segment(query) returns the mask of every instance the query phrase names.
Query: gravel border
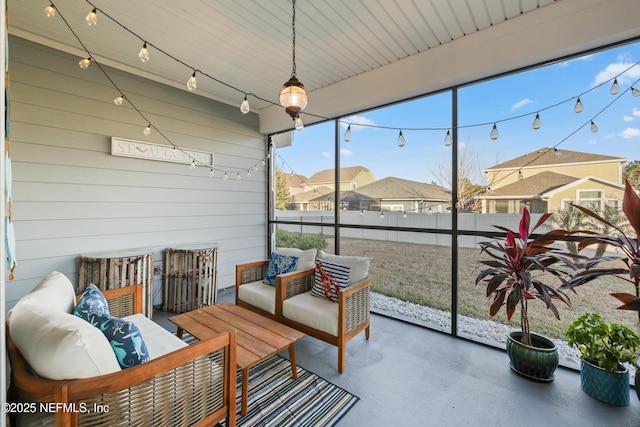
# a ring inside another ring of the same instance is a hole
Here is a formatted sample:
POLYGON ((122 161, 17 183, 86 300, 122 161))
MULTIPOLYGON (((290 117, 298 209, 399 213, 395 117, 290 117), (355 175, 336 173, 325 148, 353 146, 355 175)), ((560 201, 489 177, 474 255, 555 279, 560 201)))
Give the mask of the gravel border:
MULTIPOLYGON (((415 319, 437 329, 448 330, 451 324, 451 313, 446 311, 436 309, 371 292, 371 307, 389 313, 395 314, 402 318, 415 319)), ((458 319, 458 330, 462 333, 474 336, 491 343, 506 343, 506 337, 510 331, 515 329, 500 323, 488 320, 478 319, 460 315, 458 319)), ((568 346, 566 342, 558 339, 550 338, 557 345, 561 365, 579 369, 580 363, 580 355, 579 351, 568 346)), ((496 347, 505 347, 497 345, 496 347)))

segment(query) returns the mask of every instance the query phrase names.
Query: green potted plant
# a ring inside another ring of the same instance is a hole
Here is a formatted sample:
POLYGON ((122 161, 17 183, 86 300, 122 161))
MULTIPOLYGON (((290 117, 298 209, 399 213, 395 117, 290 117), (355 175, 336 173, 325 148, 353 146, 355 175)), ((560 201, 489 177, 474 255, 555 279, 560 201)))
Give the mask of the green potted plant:
POLYGON ((551 381, 558 364, 557 348, 550 339, 530 332, 528 303, 538 299, 559 319, 559 312, 553 301, 559 301, 570 306, 570 300, 563 292, 545 282, 552 278, 562 284, 568 271, 575 271, 575 266, 566 257, 564 252, 551 246, 562 236, 567 236, 571 232, 563 230, 553 230, 533 238, 532 233, 541 226, 551 217, 551 213, 544 214, 531 229, 529 212, 525 207, 517 231, 500 226, 495 227, 506 232, 506 237, 501 241, 480 242, 481 252, 487 254, 491 259, 479 261, 486 266, 476 277, 476 284, 482 282, 486 284, 486 297, 493 298, 490 307, 490 317, 495 316, 504 305, 509 321, 519 307, 520 315, 521 331, 512 331, 507 338, 507 351, 512 369, 530 379, 541 381, 551 381))
POLYGON ((581 389, 591 396, 608 403, 623 406, 629 405, 629 369, 622 364, 633 362, 636 356, 637 349, 640 344, 640 338, 631 330, 627 327, 616 323, 608 324, 597 314, 587 313, 570 325, 566 333, 569 345, 577 348, 581 354, 581 389))
MULTIPOLYGON (((623 254, 619 256, 605 255, 593 258, 588 261, 583 269, 577 271, 572 278, 562 285, 560 289, 572 289, 583 284, 588 283, 602 276, 613 276, 634 286, 634 295, 628 292, 612 293, 611 295, 624 303, 618 309, 637 311, 640 319, 640 198, 636 193, 628 180, 626 180, 622 206, 622 210, 628 222, 627 226, 614 224, 593 211, 578 205, 573 205, 578 209, 593 219, 605 225, 607 230, 612 230, 617 234, 598 233, 588 230, 580 232, 589 236, 579 243, 579 251, 592 245, 608 245, 619 250, 623 254), (612 265, 611 261, 622 261, 623 264, 612 265)), ((640 400, 640 359, 636 359, 634 363, 636 368, 635 385, 637 395, 640 400)))

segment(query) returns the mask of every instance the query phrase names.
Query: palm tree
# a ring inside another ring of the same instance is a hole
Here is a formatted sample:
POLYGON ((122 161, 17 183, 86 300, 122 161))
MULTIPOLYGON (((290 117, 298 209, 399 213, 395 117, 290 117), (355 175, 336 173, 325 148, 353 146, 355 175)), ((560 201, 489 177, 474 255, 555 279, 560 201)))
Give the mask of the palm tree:
MULTIPOLYGON (((553 221, 556 227, 569 231, 575 231, 583 229, 588 223, 587 215, 570 204, 566 204, 563 209, 555 211, 553 217, 553 221)), ((578 247, 577 242, 571 241, 565 241, 567 248, 571 254, 578 255, 578 247)))

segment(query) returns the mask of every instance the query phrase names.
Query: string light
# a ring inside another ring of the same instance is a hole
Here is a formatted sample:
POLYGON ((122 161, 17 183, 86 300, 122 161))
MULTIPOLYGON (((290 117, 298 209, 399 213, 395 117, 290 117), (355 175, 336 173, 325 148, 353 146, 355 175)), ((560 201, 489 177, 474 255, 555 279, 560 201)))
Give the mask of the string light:
POLYGON ((145 63, 149 61, 149 53, 146 42, 144 42, 143 46, 140 51, 138 55, 138 56, 141 61, 141 62, 145 63))
POLYGON ((295 129, 299 131, 303 130, 304 126, 303 122, 299 115, 297 115, 295 119, 295 129))
POLYGON ((398 137, 397 142, 398 147, 404 147, 406 143, 405 137, 403 135, 402 130, 400 130, 399 133, 398 137))
POLYGON ((239 172, 237 172, 236 179, 237 180, 241 180, 241 176, 239 172))
POLYGON ((631 92, 634 97, 636 97, 640 96, 640 90, 638 90, 633 87, 631 87, 631 92))
POLYGON ((195 159, 193 159, 190 165, 190 169, 193 170, 197 167, 196 166, 195 159))
POLYGON ((196 76, 196 71, 194 70, 192 75, 191 76, 188 80, 186 85, 187 85, 188 90, 193 91, 195 90, 197 85, 196 76))
POLYGON ((580 113, 584 111, 584 107, 580 99, 580 97, 578 97, 576 102, 574 106, 574 112, 576 113, 580 113))
POLYGON ((250 109, 249 103, 247 97, 247 95, 245 95, 240 107, 240 111, 244 114, 245 114, 249 113, 250 109))
POLYGON ((223 176, 223 180, 226 181, 228 180, 228 177, 226 171, 223 176))
POLYGON ((124 95, 120 95, 114 99, 114 103, 116 106, 120 106, 122 105, 125 98, 125 96, 124 95))
POLYGON ((560 157, 564 154, 556 148, 554 148, 554 153, 556 157, 560 157))
POLYGON ((533 130, 539 130, 541 127, 541 120, 538 112, 536 115, 532 125, 533 130))
POLYGON ((50 18, 55 17, 56 11, 55 7, 51 4, 47 5, 44 10, 46 17, 50 18))
POLYGON ((143 133, 145 136, 149 136, 151 133, 151 125, 149 124, 148 123, 147 127, 144 128, 143 133))
POLYGON ((251 171, 249 170, 247 170, 246 175, 247 173, 247 178, 250 178, 251 176, 251 171))
POLYGON ((350 142, 351 140, 351 125, 349 124, 343 138, 346 143, 350 142))
POLYGON ((593 120, 590 123, 590 128, 591 132, 595 133, 599 130, 597 125, 595 124, 593 120))
POLYGON ((521 173, 521 169, 520 171, 519 169, 517 179, 519 180, 523 180, 524 178, 524 176, 522 172, 521 173))
POLYGON ((447 130, 444 141, 444 145, 447 146, 447 147, 452 145, 452 139, 451 135, 450 130, 447 130))
POLYGON ((97 12, 96 8, 92 8, 94 9, 86 15, 85 20, 88 26, 91 27, 95 26, 97 23, 97 12))
POLYGON ((490 195, 494 195, 495 191, 490 187, 487 187, 487 193, 490 195))
POLYGON ((212 167, 210 170, 209 177, 212 178, 215 176, 214 170, 212 167))
POLYGON ((496 122, 495 124, 494 122, 493 127, 490 133, 490 139, 495 140, 496 140, 499 138, 499 134, 496 122))
POLYGON ((617 79, 618 78, 615 78, 610 89, 610 94, 612 95, 616 95, 618 94, 620 89, 619 86, 617 79))
POLYGON ((85 58, 79 61, 79 67, 82 69, 87 69, 91 63, 91 58, 89 57, 87 58, 85 58))

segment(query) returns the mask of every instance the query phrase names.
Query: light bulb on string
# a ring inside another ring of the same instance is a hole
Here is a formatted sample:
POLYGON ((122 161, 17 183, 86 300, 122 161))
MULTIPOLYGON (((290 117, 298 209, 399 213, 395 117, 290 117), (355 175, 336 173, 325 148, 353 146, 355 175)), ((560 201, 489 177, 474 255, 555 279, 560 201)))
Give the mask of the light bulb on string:
POLYGON ((120 95, 114 99, 114 104, 117 106, 121 106, 123 104, 125 97, 124 95, 120 95))
POLYGON ((407 219, 408 216, 406 211, 403 211, 403 219, 407 219))
POLYGON ((245 114, 249 113, 250 109, 249 103, 247 97, 247 95, 245 95, 240 107, 240 111, 244 114, 245 114))
POLYGON ((490 195, 494 195, 495 192, 494 191, 491 187, 487 187, 487 193, 490 195))
POLYGON ((251 177, 251 171, 249 170, 248 169, 246 173, 248 179, 249 178, 251 177))
POLYGON ((385 212, 381 211, 380 218, 383 219, 384 219, 384 213, 385 212))
POLYGON ((450 130, 447 130, 444 141, 444 145, 447 146, 447 147, 452 145, 452 139, 451 135, 450 130))
POLYGON ((640 90, 637 89, 633 87, 631 87, 631 92, 634 97, 639 97, 640 95, 640 90))
POLYGON ((187 86, 188 90, 193 91, 195 90, 197 85, 196 76, 196 72, 194 69, 192 76, 188 79, 187 84, 187 86))
POLYGON ((228 180, 228 177, 226 171, 223 176, 223 180, 226 181, 228 180))
POLYGON ((404 136, 402 132, 400 129, 398 137, 397 142, 398 147, 403 147, 406 145, 406 141, 404 136))
POLYGON ((255 170, 253 171, 258 171, 258 165, 256 165, 258 164, 254 165, 253 169, 255 170))
POLYGON ((92 27, 96 25, 97 23, 97 11, 95 7, 93 10, 86 15, 85 20, 88 26, 92 27))
POLYGON ((351 125, 349 124, 346 131, 345 132, 343 139, 344 139, 344 142, 350 142, 351 138, 351 125))
POLYGON ((193 170, 197 167, 196 166, 195 159, 193 160, 192 161, 190 165, 190 169, 193 170))
POLYGON ((499 134, 496 123, 494 123, 492 129, 490 133, 490 139, 495 140, 496 140, 499 138, 499 134))
POLYGON ((51 18, 55 16, 56 12, 56 11, 55 7, 51 4, 47 5, 44 10, 46 17, 51 18))
POLYGON ((574 106, 574 112, 576 113, 580 113, 584 111, 584 107, 579 97, 578 98, 575 105, 574 106))
POLYGON ((237 172, 236 178, 237 180, 241 180, 241 176, 239 172, 237 172))
POLYGON ((176 156, 174 155, 176 155, 177 147, 174 145, 173 144, 172 151, 172 155, 176 156))
POLYGON ((215 174, 213 168, 210 169, 209 177, 213 178, 215 174))
MULTIPOLYGON (((267 162, 263 159, 261 162, 261 163, 263 167, 266 163, 267 162)), ((268 157, 266 158, 269 158, 269 155, 267 155, 268 157)))
POLYGON ((83 58, 83 59, 79 61, 79 67, 82 69, 87 69, 91 63, 91 58, 89 57, 87 58, 83 58))
POLYGON ((299 115, 297 115, 295 119, 295 129, 299 131, 303 130, 304 126, 303 122, 299 115))
POLYGON ((144 128, 143 133, 145 136, 149 136, 151 133, 151 125, 149 124, 148 123, 147 127, 144 128))
POLYGON ((149 53, 146 42, 144 42, 143 46, 140 50, 138 56, 141 61, 141 62, 145 63, 149 61, 149 53))
POLYGON ((590 128, 591 132, 595 133, 598 132, 599 129, 597 125, 592 120, 590 124, 590 128))
POLYGON ((532 125, 533 130, 539 130, 541 127, 541 120, 538 112, 536 115, 532 125))
POLYGON ((556 157, 560 157, 564 154, 556 148, 554 148, 554 153, 556 157))
POLYGON ((521 169, 520 171, 519 169, 517 179, 519 180, 523 180, 524 178, 524 176, 522 172, 521 173, 521 169))
POLYGON ((617 78, 614 80, 610 89, 610 93, 611 95, 615 95, 619 93, 620 88, 618 83, 617 78))

